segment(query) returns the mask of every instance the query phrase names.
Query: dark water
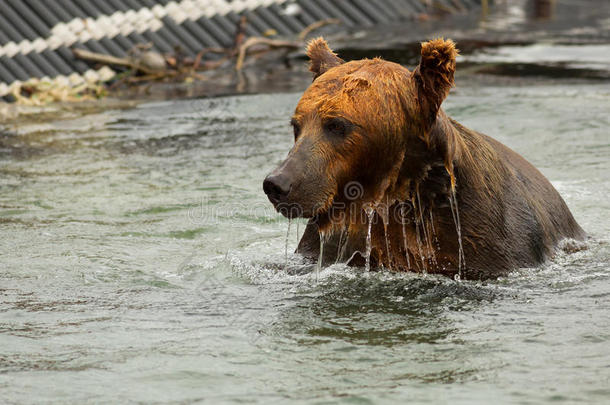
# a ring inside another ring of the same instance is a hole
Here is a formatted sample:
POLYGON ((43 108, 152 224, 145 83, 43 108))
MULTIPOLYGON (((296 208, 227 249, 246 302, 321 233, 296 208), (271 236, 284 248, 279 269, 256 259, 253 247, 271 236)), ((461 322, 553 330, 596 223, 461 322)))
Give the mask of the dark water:
MULTIPOLYGON (((261 190, 262 179, 286 153, 292 140, 288 120, 298 98, 298 94, 231 97, 209 100, 163 102, 50 122, 31 122, 5 127, 0 142, 0 397, 2 403, 192 403, 491 403, 605 403, 610 397, 610 204, 608 200, 610 159, 610 84, 556 85, 522 87, 457 87, 444 108, 462 123, 498 138, 524 155, 546 174, 564 197, 579 222, 593 237, 586 250, 569 255, 563 253, 539 268, 518 270, 506 278, 484 284, 408 274, 370 273, 337 265, 323 270, 317 283, 312 275, 285 270, 286 220, 274 213, 261 190)), ((293 251, 297 240, 297 223, 292 223, 288 250, 293 251)), ((289 270, 302 268, 298 257, 289 254, 289 270)))

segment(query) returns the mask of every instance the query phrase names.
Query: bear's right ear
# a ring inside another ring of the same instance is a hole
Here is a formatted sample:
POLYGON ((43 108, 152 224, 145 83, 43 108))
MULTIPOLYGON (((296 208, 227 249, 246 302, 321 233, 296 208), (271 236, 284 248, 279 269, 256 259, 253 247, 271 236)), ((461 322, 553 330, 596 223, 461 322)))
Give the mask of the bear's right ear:
POLYGON ((441 104, 448 94, 451 88, 454 84, 454 75, 456 67, 456 59, 458 52, 453 41, 439 38, 426 42, 422 43, 421 54, 421 59, 419 65, 415 70, 413 74, 417 84, 418 96, 426 124, 431 125, 433 124, 441 104))
POLYGON ((321 75, 333 67, 346 63, 334 53, 329 47, 326 41, 321 37, 309 41, 306 52, 310 60, 310 65, 309 69, 314 75, 314 80, 321 75))

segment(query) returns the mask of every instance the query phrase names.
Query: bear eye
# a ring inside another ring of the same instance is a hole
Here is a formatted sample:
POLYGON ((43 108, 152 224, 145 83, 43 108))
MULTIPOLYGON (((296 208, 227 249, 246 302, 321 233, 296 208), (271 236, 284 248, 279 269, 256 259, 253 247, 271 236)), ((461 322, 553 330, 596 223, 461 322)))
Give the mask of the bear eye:
POLYGON ((334 118, 329 120, 324 124, 324 128, 327 132, 337 136, 341 136, 342 137, 346 135, 348 131, 349 125, 345 120, 338 118, 334 118))
POLYGON ((296 120, 292 119, 290 123, 292 125, 294 134, 294 140, 296 141, 301 132, 301 128, 299 124, 296 120))

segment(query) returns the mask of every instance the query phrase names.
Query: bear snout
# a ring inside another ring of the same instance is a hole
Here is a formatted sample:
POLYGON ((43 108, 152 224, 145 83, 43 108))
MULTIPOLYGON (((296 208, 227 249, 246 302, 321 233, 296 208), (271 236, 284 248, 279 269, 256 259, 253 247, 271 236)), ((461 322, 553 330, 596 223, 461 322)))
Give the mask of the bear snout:
POLYGON ((273 173, 266 177, 263 183, 263 189, 265 193, 273 204, 276 205, 285 200, 290 191, 292 186, 290 180, 286 176, 281 173, 277 174, 273 173))

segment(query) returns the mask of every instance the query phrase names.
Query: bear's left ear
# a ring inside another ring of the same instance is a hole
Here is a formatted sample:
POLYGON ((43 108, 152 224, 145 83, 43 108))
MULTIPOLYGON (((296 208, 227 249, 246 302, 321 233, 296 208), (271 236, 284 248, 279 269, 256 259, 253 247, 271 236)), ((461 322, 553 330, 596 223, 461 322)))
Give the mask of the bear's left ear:
POLYGON ((454 84, 454 75, 456 67, 456 58, 459 52, 452 40, 444 40, 443 37, 422 43, 421 56, 420 63, 413 73, 413 75, 416 81, 419 100, 428 125, 431 125, 435 120, 441 104, 448 94, 451 88, 454 84))
POLYGON ((306 52, 310 60, 310 65, 309 69, 314 75, 314 80, 325 72, 333 67, 346 63, 334 53, 329 47, 326 41, 321 37, 309 41, 306 52))

